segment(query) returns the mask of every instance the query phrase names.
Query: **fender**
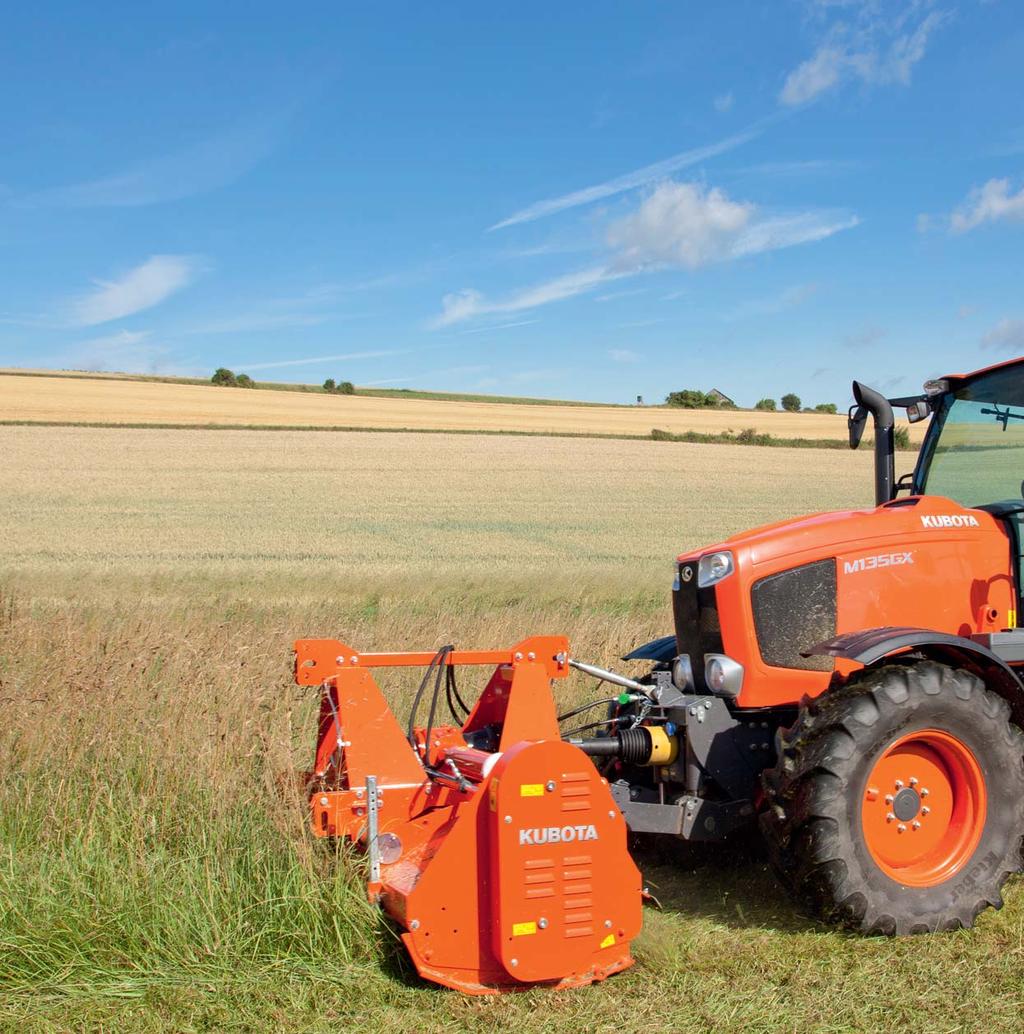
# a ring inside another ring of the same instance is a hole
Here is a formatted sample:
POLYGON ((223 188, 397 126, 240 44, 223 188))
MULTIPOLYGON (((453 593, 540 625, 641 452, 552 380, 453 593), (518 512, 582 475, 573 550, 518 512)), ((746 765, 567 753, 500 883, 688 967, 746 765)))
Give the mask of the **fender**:
POLYGON ((677 654, 676 636, 672 634, 658 638, 635 649, 622 657, 622 660, 649 660, 667 663, 671 662, 677 654))
POLYGON ((803 651, 803 656, 824 655, 850 660, 869 667, 902 651, 909 650, 939 662, 969 670, 984 681, 986 685, 1009 703, 1014 723, 1024 729, 1024 686, 1015 671, 992 650, 973 639, 923 628, 889 626, 843 634, 803 651))

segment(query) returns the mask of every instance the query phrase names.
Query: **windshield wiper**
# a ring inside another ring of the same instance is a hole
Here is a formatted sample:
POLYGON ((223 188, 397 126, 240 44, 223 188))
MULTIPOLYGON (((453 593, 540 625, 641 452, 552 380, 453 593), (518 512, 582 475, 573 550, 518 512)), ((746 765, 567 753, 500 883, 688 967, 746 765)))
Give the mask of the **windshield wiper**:
POLYGON ((991 415, 995 416, 997 422, 1001 423, 1004 432, 1006 431, 1009 419, 1017 419, 1024 420, 1024 414, 1020 413, 1014 413, 1007 408, 1004 410, 1000 410, 997 404, 994 408, 982 408, 979 412, 983 415, 991 415))

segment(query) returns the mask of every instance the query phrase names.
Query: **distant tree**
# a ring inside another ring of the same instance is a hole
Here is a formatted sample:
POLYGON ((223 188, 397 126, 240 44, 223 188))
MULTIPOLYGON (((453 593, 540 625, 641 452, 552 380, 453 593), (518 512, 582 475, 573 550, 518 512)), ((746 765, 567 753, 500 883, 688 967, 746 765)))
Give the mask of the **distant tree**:
POLYGON ((801 400, 795 393, 788 393, 782 396, 781 401, 783 409, 788 412, 799 412, 801 408, 801 400))
POLYGON ((911 444, 909 428, 905 426, 897 426, 894 430, 894 444, 897 449, 906 450, 912 448, 911 444))
POLYGON ((761 411, 768 411, 772 412, 776 411, 777 407, 775 399, 771 398, 763 398, 757 402, 754 408, 761 411))
POLYGON ((237 379, 234 373, 229 369, 221 367, 217 369, 211 378, 211 382, 216 385, 227 386, 237 386, 237 379))
POLYGON ((352 382, 347 381, 343 381, 338 384, 337 389, 338 393, 349 395, 355 394, 355 388, 352 382))
POLYGON ((692 389, 685 389, 680 391, 672 392, 666 398, 666 404, 670 406, 693 409, 716 405, 714 400, 710 400, 704 392, 692 389))
POLYGON ((325 392, 330 393, 336 392, 337 388, 335 380, 332 378, 327 378, 323 383, 323 388, 325 392))
POLYGON ((833 403, 823 403, 815 406, 813 411, 818 413, 835 414, 837 413, 837 405, 833 403))
POLYGON ((251 377, 244 373, 239 373, 236 378, 236 386, 243 388, 255 388, 255 383, 251 377))

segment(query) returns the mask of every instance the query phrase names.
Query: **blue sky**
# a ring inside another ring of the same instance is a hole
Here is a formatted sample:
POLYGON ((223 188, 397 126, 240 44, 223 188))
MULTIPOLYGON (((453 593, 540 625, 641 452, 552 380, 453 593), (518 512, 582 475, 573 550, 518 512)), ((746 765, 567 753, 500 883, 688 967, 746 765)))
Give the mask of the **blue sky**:
POLYGON ((0 365, 204 374, 223 364, 262 379, 317 382, 328 376, 367 384, 618 401, 659 400, 671 389, 717 386, 744 404, 793 390, 807 402, 847 402, 853 375, 895 394, 915 390, 925 377, 975 368, 1024 351, 1021 245, 1024 238, 1024 8, 1010 0, 591 3, 175 5, 173 16, 134 5, 16 5, 7 12, 0 42, 0 365))

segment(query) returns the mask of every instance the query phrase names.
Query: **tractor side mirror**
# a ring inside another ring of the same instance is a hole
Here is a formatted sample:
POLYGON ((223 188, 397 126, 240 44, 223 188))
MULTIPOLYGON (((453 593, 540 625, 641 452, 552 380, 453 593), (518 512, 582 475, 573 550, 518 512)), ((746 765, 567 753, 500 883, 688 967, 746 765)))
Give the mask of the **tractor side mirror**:
POLYGON ((930 408, 926 399, 919 399, 906 409, 907 418, 910 423, 915 423, 925 419, 930 415, 930 408))
POLYGON ((857 449, 861 441, 867 420, 868 412, 867 408, 862 405, 851 406, 848 415, 849 445, 851 449, 857 449))

